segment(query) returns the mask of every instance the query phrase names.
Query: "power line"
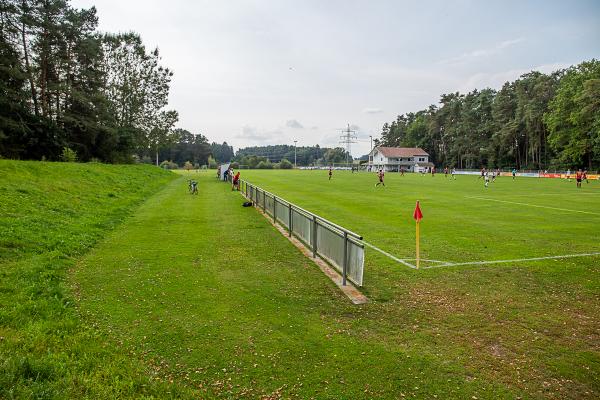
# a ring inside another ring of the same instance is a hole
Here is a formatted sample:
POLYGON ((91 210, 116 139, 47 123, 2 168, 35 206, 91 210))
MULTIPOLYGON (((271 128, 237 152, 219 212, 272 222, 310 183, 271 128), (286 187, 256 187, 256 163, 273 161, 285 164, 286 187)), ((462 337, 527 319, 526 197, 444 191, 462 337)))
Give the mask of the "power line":
POLYGON ((350 129, 349 123, 348 126, 346 130, 341 130, 344 134, 340 136, 340 144, 344 144, 346 147, 346 164, 348 164, 348 157, 351 153, 351 144, 356 143, 357 135, 356 131, 350 129))

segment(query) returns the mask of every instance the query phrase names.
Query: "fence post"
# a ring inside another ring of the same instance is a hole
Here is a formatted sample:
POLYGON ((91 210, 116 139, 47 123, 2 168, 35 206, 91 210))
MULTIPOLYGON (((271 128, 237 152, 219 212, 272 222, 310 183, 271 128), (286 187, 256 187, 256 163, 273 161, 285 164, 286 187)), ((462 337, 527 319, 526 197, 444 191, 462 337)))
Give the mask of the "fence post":
POLYGON ((273 222, 276 223, 276 219, 277 201, 277 197, 275 196, 273 196, 273 205, 274 203, 273 210, 273 222))
POLYGON ((344 231, 344 246, 343 267, 343 281, 342 279, 343 286, 346 286, 347 268, 348 260, 348 256, 347 252, 348 248, 348 236, 347 232, 344 231))
POLYGON ((266 212, 266 193, 263 189, 263 212, 267 213, 266 212))
POLYGON ((289 235, 291 238, 293 229, 292 220, 292 208, 291 203, 288 202, 288 221, 289 235))
POLYGON ((315 215, 313 215, 312 218, 312 246, 313 258, 315 258, 317 254, 317 220, 315 215))

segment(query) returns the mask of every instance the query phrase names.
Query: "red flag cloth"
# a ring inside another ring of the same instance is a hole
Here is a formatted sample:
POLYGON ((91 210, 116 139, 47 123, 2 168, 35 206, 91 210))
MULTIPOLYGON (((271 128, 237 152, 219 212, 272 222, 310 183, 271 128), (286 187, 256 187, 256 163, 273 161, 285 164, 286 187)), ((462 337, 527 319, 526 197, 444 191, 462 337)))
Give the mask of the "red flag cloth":
POLYGON ((418 223, 423 217, 423 215, 420 208, 419 201, 418 202, 417 200, 415 209, 413 213, 413 217, 418 223))

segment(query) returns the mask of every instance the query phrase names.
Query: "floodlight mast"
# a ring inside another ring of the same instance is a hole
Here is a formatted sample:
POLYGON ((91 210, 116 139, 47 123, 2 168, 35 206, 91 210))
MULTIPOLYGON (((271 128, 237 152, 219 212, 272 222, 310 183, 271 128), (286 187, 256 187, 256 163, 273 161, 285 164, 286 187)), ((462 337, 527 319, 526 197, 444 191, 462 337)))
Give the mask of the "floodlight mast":
POLYGON ((346 164, 348 164, 348 157, 351 153, 351 145, 352 143, 356 143, 355 139, 357 139, 356 131, 350 129, 350 127, 348 123, 347 129, 341 131, 344 133, 340 138, 340 143, 346 145, 346 164))
POLYGON ((369 135, 370 139, 370 145, 369 162, 369 168, 371 168, 372 163, 372 159, 373 141, 373 136, 371 135, 369 135))
POLYGON ((297 140, 294 140, 294 169, 298 168, 297 167, 297 157, 296 146, 297 140))

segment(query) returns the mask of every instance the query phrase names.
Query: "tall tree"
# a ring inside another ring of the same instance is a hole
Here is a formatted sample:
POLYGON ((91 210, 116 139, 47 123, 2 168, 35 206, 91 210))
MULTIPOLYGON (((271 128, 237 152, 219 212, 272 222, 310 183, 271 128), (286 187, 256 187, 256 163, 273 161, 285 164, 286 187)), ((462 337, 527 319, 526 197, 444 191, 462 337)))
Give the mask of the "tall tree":
POLYGON ((600 135, 598 123, 598 105, 600 93, 597 89, 597 81, 600 77, 600 61, 592 60, 569 68, 560 81, 556 95, 551 101, 544 119, 550 131, 549 140, 551 145, 558 155, 557 163, 564 167, 570 167, 586 165, 590 170, 594 163, 599 161, 600 155, 599 139, 600 135))

